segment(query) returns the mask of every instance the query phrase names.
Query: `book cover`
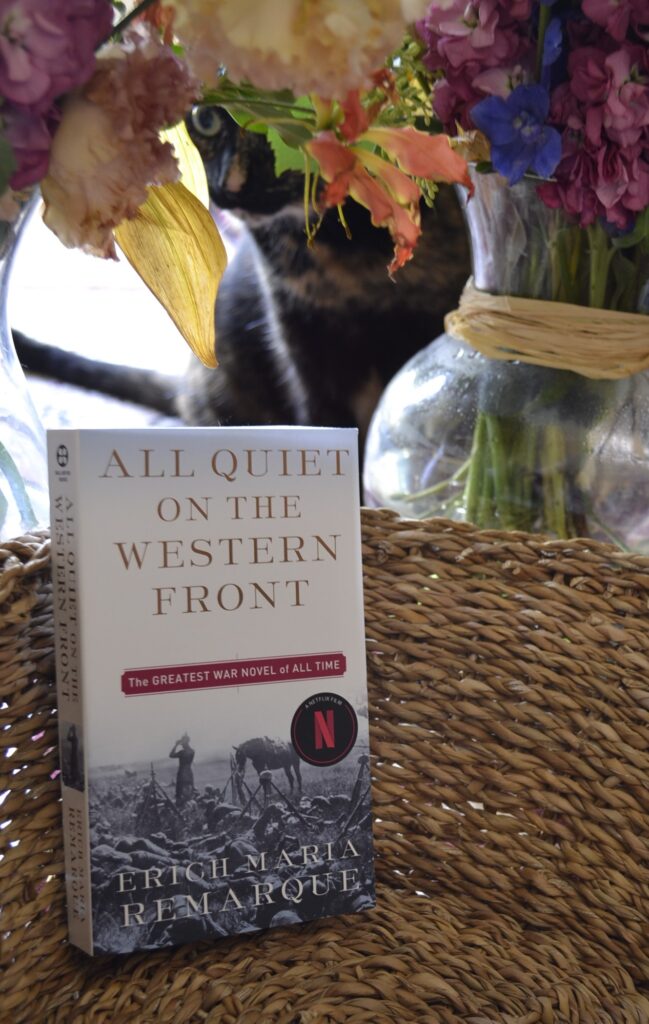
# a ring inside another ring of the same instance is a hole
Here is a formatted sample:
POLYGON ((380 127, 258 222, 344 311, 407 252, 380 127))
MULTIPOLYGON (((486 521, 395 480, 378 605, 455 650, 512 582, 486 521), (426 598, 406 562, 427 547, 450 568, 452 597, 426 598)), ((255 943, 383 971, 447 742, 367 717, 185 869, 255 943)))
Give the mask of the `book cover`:
POLYGON ((366 675, 361 569, 357 431, 342 428, 270 428, 49 431, 52 555, 67 895, 71 941, 91 954, 127 952, 240 933, 367 909, 374 904, 366 675))

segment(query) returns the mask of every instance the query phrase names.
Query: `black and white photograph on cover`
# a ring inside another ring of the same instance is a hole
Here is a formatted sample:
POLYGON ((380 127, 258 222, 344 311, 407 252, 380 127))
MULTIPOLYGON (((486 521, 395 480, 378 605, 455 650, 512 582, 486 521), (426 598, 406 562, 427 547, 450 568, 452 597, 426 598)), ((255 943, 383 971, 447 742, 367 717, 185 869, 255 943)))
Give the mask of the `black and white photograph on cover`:
MULTIPOLYGON (((147 949, 308 921, 314 918, 364 910, 374 905, 371 824, 369 752, 365 727, 345 759, 331 766, 316 766, 299 759, 290 738, 291 716, 284 716, 283 729, 271 736, 244 729, 216 747, 205 727, 205 715, 192 722, 185 716, 180 736, 162 731, 146 741, 146 757, 133 748, 130 762, 91 767, 89 793, 92 858, 93 935, 96 953, 147 949)), ((367 707, 356 707, 358 718, 367 720, 367 707)), ((267 724, 279 725, 269 713, 267 724)))
POLYGON ((60 730, 61 772, 63 785, 70 787, 83 793, 85 786, 84 755, 82 733, 81 728, 74 723, 62 722, 60 730))

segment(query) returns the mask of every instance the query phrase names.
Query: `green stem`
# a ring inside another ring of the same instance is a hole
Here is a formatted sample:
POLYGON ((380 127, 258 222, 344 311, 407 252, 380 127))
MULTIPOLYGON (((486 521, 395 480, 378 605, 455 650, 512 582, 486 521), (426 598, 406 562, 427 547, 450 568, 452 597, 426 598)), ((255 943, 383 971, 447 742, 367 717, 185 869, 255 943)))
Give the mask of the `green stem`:
POLYGON ((488 438, 493 472, 493 483, 496 508, 501 526, 505 529, 515 529, 515 516, 512 504, 512 496, 509 477, 509 463, 510 453, 508 449, 505 423, 501 417, 490 415, 486 417, 488 438))
POLYGON ((532 507, 533 489, 536 470, 536 452, 538 440, 537 428, 533 425, 522 420, 518 426, 518 436, 515 450, 512 460, 512 472, 516 489, 516 509, 517 529, 532 531, 534 524, 534 511, 532 507))
POLYGON ((445 490, 462 479, 467 475, 471 467, 471 456, 449 477, 440 481, 436 484, 414 493, 392 495, 395 499, 411 503, 413 503, 421 499, 433 496, 445 490))
POLYGON ((538 34, 536 58, 535 75, 536 81, 540 83, 543 64, 544 41, 546 32, 550 19, 550 7, 541 3, 539 13, 538 34))
POLYGON ((581 258, 582 231, 576 227, 558 228, 552 235, 550 254, 551 266, 551 296, 554 301, 577 303, 581 302, 579 269, 581 258))
POLYGON ((545 522, 547 529, 561 539, 567 539, 570 535, 565 498, 565 440, 561 426, 557 424, 549 424, 544 428, 541 445, 541 464, 543 499, 545 522))
MULTIPOLYGON (((9 486, 19 512, 23 526, 28 529, 37 525, 37 520, 22 477, 14 461, 5 446, 0 441, 0 470, 4 475, 9 486)), ((4 509, 5 515, 7 507, 6 499, 3 495, 5 505, 0 504, 0 509, 4 509)))
POLYGON ((495 518, 494 499, 494 475, 492 466, 490 462, 490 450, 489 445, 485 443, 482 467, 483 477, 481 490, 479 495, 475 523, 479 528, 488 529, 498 525, 495 518))
POLYGON ((469 471, 465 491, 466 516, 468 521, 480 526, 478 509, 485 481, 485 460, 488 459, 486 423, 486 415, 479 412, 474 429, 469 471))
POLYGON ((594 308, 604 308, 606 304, 606 297, 610 265, 614 250, 610 244, 607 234, 598 222, 587 227, 589 246, 589 305, 594 308))

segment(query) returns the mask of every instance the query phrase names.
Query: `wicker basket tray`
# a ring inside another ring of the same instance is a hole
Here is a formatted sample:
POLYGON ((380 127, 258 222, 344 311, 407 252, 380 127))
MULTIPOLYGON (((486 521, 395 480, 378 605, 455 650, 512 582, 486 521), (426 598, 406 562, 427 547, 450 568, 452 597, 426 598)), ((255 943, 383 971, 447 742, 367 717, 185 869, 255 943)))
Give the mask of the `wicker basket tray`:
POLYGON ((0 1019, 15 1024, 130 1024, 388 1024, 529 1024, 649 1022, 649 560, 590 542, 545 542, 526 535, 479 531, 442 521, 406 522, 384 511, 363 511, 363 526, 379 906, 369 913, 152 954, 91 960, 66 942, 52 660, 51 594, 47 535, 25 538, 0 548, 0 695, 4 711, 1 837, 0 1019))

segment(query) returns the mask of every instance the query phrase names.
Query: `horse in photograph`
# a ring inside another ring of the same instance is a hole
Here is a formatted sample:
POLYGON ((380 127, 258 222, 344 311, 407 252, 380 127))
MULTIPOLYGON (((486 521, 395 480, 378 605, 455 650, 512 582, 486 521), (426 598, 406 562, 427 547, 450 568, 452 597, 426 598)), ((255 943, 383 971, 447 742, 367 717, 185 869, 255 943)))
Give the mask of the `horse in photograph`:
POLYGON ((265 770, 283 769, 288 780, 291 792, 294 787, 294 776, 298 789, 302 790, 302 782, 298 755, 294 749, 289 743, 264 737, 256 737, 246 741, 238 746, 234 747, 237 767, 241 774, 245 774, 246 763, 249 759, 258 775, 265 770))

